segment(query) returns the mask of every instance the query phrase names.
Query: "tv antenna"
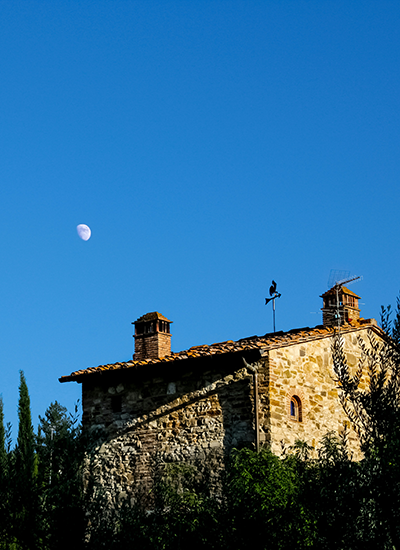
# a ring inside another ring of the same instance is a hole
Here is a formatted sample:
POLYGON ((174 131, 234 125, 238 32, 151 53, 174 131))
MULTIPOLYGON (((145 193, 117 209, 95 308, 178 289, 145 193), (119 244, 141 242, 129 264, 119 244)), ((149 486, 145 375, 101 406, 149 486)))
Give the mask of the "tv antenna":
POLYGON ((281 297, 281 293, 278 293, 276 289, 277 288, 277 284, 273 279, 269 290, 270 298, 266 298, 265 301, 265 305, 267 305, 271 300, 273 304, 273 331, 275 334, 275 299, 281 297))
POLYGON ((351 278, 350 277, 350 271, 342 270, 337 270, 331 269, 329 277, 327 283, 328 289, 330 289, 334 287, 337 283, 343 280, 351 278))

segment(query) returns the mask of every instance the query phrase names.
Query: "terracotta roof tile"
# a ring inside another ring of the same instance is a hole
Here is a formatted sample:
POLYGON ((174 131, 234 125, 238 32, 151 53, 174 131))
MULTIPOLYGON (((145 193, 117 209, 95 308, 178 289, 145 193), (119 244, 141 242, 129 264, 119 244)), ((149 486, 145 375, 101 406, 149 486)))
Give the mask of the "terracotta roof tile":
MULTIPOLYGON (((112 364, 101 365, 97 367, 91 367, 73 372, 70 375, 61 377, 60 382, 76 381, 92 374, 125 369, 139 369, 145 366, 197 358, 214 356, 219 354, 244 352, 251 350, 258 350, 262 349, 266 350, 273 349, 311 340, 333 336, 333 328, 320 325, 313 328, 308 328, 294 329, 285 333, 270 333, 260 337, 254 336, 236 341, 229 341, 192 347, 188 350, 172 353, 169 355, 156 359, 151 359, 136 361, 134 359, 126 362, 119 362, 112 364)), ((369 326, 379 333, 382 332, 374 319, 368 319, 366 320, 361 318, 343 326, 342 332, 351 332, 369 326)))

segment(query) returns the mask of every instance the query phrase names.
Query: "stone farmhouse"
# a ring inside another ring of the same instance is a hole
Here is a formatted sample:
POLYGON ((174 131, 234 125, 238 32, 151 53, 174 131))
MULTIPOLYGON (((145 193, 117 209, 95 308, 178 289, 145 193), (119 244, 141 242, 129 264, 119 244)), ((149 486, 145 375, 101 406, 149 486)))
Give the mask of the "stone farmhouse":
MULTIPOLYGON (((332 369, 331 346, 337 314, 336 291, 332 289, 323 295, 323 324, 312 328, 297 329, 208 345, 196 346, 184 351, 171 352, 171 320, 156 312, 146 314, 135 321, 135 353, 131 361, 108 364, 76 371, 59 379, 61 383, 75 381, 82 384, 83 424, 88 429, 98 429, 102 433, 98 453, 98 471, 104 483, 124 494, 140 483, 150 481, 153 462, 188 461, 207 458, 215 460, 217 470, 233 447, 266 445, 279 455, 283 445, 290 446, 300 439, 315 447, 328 431, 341 431, 347 420, 342 410, 332 369)), ((359 297, 343 286, 340 290, 340 305, 341 333, 348 362, 355 367, 360 356, 359 338, 367 340, 369 333, 379 340, 384 335, 374 319, 361 319, 358 304, 359 297)), ((356 436, 350 432, 350 444, 357 450, 356 436)))

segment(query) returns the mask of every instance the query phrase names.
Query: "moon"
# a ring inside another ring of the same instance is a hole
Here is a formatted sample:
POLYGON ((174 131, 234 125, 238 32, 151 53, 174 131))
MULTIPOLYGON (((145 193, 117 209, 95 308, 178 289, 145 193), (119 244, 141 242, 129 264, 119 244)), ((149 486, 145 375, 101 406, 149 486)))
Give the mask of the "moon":
POLYGON ((90 239, 91 235, 91 229, 85 224, 79 224, 77 227, 77 231, 78 235, 82 240, 86 241, 90 239))

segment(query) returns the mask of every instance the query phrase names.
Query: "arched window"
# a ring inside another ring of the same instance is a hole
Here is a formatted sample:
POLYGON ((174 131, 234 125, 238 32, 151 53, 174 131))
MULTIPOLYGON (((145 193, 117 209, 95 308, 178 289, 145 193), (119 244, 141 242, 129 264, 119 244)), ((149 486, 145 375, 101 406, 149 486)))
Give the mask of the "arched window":
POLYGON ((293 395, 290 400, 290 418, 295 421, 300 422, 302 422, 302 406, 301 401, 299 397, 295 395, 293 395))

